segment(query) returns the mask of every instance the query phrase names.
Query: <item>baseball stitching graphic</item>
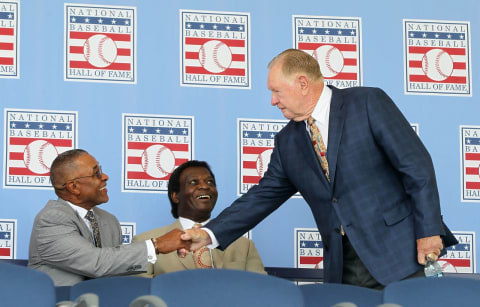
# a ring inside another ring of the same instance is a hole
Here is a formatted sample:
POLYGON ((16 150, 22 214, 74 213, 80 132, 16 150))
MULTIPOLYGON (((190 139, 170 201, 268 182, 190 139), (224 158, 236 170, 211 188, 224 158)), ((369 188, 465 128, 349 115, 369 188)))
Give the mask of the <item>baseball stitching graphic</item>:
POLYGON ((232 60, 232 53, 230 49, 227 45, 220 41, 212 40, 207 42, 200 47, 199 54, 199 60, 201 65, 207 70, 212 73, 220 73, 228 69, 231 64, 232 60))
POLYGON ((441 49, 431 49, 423 56, 422 61, 422 68, 426 76, 435 81, 442 81, 448 78, 452 74, 453 70, 453 61, 450 55, 445 51, 441 49))
POLYGON ((168 148, 159 144, 149 146, 143 153, 142 156, 142 167, 145 172, 152 177, 157 178, 162 178, 166 176, 171 173, 174 169, 175 165, 175 157, 172 151, 168 148))
POLYGON ((105 35, 101 34, 97 34, 92 36, 87 39, 84 45, 84 55, 86 60, 92 65, 99 68, 104 68, 108 66, 114 62, 117 56, 117 47, 114 41, 109 37, 105 35))
POLYGON ((441 267, 443 272, 452 273, 457 273, 457 269, 451 264, 447 261, 438 260, 438 262, 441 267))
POLYGON ((57 150, 54 145, 44 140, 35 140, 27 145, 24 151, 24 161, 25 165, 28 169, 34 173, 39 174, 45 174, 49 172, 51 164, 58 154, 57 150))
POLYGON ((259 176, 262 178, 266 171, 267 171, 270 160, 270 157, 273 151, 273 149, 267 149, 258 155, 256 162, 256 168, 259 176))
POLYGON ((343 55, 340 50, 333 46, 329 45, 323 45, 314 50, 312 55, 319 63, 320 69, 323 76, 327 78, 334 77, 340 73, 343 69, 344 65, 344 59, 343 55))

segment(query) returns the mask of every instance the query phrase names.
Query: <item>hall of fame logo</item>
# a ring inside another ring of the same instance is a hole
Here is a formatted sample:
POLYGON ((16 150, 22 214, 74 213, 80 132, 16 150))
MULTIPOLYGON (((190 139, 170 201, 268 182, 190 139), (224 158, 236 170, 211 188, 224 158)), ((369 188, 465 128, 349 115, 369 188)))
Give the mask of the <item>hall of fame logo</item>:
POLYGON ((472 96, 471 76, 470 39, 470 22, 423 20, 407 20, 403 19, 405 94, 451 95, 458 96, 472 96))
POLYGON ((133 238, 136 234, 136 223, 134 222, 120 222, 121 231, 122 235, 122 244, 129 244, 131 243, 133 238))
POLYGON ((0 259, 16 259, 17 235, 17 219, 0 219, 0 259))
POLYGON ((77 112, 69 111, 31 110, 13 109, 5 109, 4 119, 5 123, 3 185, 4 188, 24 188, 51 189, 51 185, 49 177, 50 167, 53 161, 60 153, 77 147, 77 120, 78 116, 77 112))
POLYGON ((361 19, 356 17, 333 17, 293 15, 293 34, 294 48, 302 50, 313 56, 318 62, 326 84, 341 88, 360 86, 362 85, 361 44, 361 19))
POLYGON ((136 8, 121 6, 100 6, 80 4, 71 4, 65 3, 65 52, 65 81, 86 81, 93 82, 136 83, 136 8))
POLYGON ((461 177, 462 191, 461 202, 476 202, 480 201, 480 126, 460 126, 460 137, 461 141, 460 148, 461 170, 461 177))
POLYGON ((267 171, 274 145, 274 138, 279 131, 288 123, 288 120, 273 120, 251 119, 237 119, 238 143, 238 196, 243 195, 253 186, 259 183, 260 180, 267 171))
POLYGON ((323 258, 324 260, 323 251, 323 244, 320 233, 319 233, 317 228, 294 228, 295 236, 295 268, 308 268, 323 269, 323 258))
POLYGON ((152 115, 134 114, 122 114, 122 158, 123 162, 122 167, 122 192, 167 192, 168 181, 173 170, 178 166, 189 160, 193 160, 193 145, 194 135, 193 131, 194 117, 188 116, 152 115))
POLYGON ((453 233, 457 239, 459 243, 453 246, 447 248, 447 254, 438 260, 443 272, 450 273, 476 273, 475 240, 475 232, 459 231, 453 231, 453 233))
POLYGON ((250 13, 203 11, 180 10, 180 19, 181 81, 181 86, 192 86, 251 89, 250 87, 250 13))
POLYGON ((9 1, 4 1, 0 2, 0 78, 19 78, 19 74, 20 34, 20 8, 18 0, 11 0, 9 1))

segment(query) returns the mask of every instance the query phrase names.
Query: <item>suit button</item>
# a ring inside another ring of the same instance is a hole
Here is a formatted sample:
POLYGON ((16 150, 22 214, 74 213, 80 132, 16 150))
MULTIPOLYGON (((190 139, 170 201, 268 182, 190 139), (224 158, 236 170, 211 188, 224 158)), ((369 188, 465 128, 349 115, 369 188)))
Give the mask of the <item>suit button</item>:
POLYGON ((337 203, 338 202, 337 198, 334 197, 332 200, 333 203, 337 203))
POLYGON ((336 233, 340 233, 340 229, 338 228, 334 228, 334 230, 336 233))

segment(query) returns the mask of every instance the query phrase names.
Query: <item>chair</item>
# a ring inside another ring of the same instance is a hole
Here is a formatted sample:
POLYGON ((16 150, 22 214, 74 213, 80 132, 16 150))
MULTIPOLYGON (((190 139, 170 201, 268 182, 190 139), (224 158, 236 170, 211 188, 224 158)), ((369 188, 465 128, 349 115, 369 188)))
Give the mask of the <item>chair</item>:
POLYGON ((100 278, 83 281, 72 286, 70 290, 70 300, 76 300, 81 295, 85 293, 94 293, 98 295, 100 306, 114 306, 119 307, 124 306, 128 307, 133 300, 140 296, 150 294, 150 285, 152 280, 150 278, 123 276, 117 276, 113 277, 100 278))
POLYGON ((52 280, 47 274, 24 266, 7 263, 0 263, 0 302, 1 306, 9 307, 10 306, 23 306, 50 307, 55 306, 55 288, 52 280))
POLYGON ((62 301, 66 301, 70 300, 70 290, 71 286, 57 286, 55 287, 56 297, 56 301, 58 302, 62 301))
POLYGON ((260 306, 290 307, 295 306, 303 306, 303 298, 300 291, 296 285, 286 280, 266 275, 244 271, 224 269, 219 270, 215 269, 201 269, 197 270, 188 270, 158 275, 152 280, 151 294, 162 298, 169 307, 184 306, 194 306, 198 307, 209 306, 227 306, 231 307, 260 306))
POLYGON ((307 284, 299 286, 304 298, 305 306, 328 307, 341 302, 349 302, 353 303, 359 307, 370 307, 379 305, 383 303, 382 291, 344 284, 324 283, 326 284, 307 284))
POLYGON ((442 307, 464 307, 479 306, 480 302, 480 280, 466 278, 446 277, 440 278, 417 278, 404 280, 390 284, 383 291, 383 301, 386 303, 395 303, 405 307, 429 306, 442 307))

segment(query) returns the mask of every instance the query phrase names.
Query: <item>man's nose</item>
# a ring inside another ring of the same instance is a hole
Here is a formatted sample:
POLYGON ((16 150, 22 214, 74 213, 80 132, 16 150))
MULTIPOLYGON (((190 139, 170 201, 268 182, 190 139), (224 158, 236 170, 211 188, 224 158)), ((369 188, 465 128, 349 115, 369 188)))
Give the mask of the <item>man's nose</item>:
POLYGON ((271 104, 272 106, 276 106, 278 103, 278 99, 275 97, 276 96, 272 94, 271 99, 271 104))

